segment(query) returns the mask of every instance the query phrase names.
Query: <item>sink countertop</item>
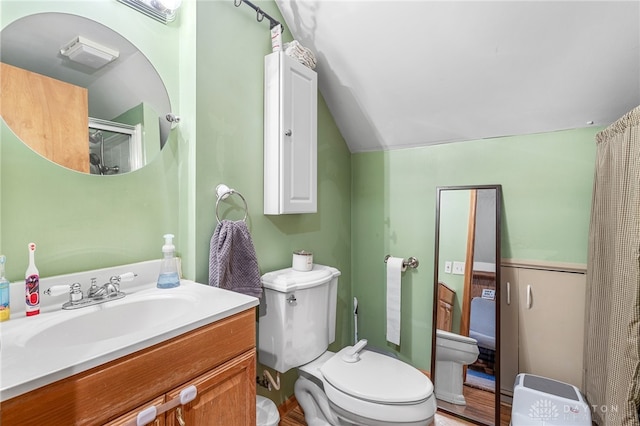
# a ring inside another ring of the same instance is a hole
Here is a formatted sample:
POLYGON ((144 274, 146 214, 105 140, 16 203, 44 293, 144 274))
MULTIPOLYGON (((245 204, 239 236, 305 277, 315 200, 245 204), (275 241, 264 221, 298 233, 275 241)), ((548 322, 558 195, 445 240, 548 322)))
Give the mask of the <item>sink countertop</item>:
MULTIPOLYGON (((23 301, 21 309, 15 310, 13 296, 11 319, 0 324, 0 402, 162 342, 256 306, 260 303, 257 298, 186 280, 181 280, 181 286, 170 289, 157 289, 155 279, 160 266, 158 260, 100 270, 49 278, 40 278, 41 314, 26 318, 23 301), (30 342, 34 336, 46 336, 48 329, 56 324, 73 322, 75 317, 80 317, 72 329, 71 337, 68 332, 60 340, 75 342, 73 333, 91 333, 92 327, 104 329, 110 326, 101 323, 91 324, 91 316, 99 311, 124 305, 141 306, 149 299, 166 301, 168 297, 185 310, 178 315, 167 312, 171 319, 167 321, 158 316, 157 325, 150 317, 145 317, 144 307, 138 310, 134 323, 141 319, 152 323, 128 333, 124 328, 121 334, 111 331, 108 338, 95 341, 79 338, 75 344, 56 345, 55 339, 44 339, 51 347, 41 344, 33 346, 30 342), (67 295, 47 298, 43 291, 55 284, 81 282, 85 293, 90 281, 87 277, 105 277, 98 280, 99 285, 108 281, 108 276, 134 271, 138 276, 134 282, 122 283, 120 288, 128 295, 122 299, 72 310, 62 310, 61 305, 68 299, 67 295)), ((12 296, 23 287, 24 283, 16 283, 15 288, 12 283, 12 296)))

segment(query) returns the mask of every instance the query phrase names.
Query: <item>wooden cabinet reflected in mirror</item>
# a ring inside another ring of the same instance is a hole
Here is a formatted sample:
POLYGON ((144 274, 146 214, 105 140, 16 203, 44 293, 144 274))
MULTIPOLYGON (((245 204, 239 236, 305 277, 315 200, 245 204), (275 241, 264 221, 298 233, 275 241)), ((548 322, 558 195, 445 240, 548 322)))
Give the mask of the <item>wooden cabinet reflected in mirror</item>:
POLYGON ((431 370, 439 409, 480 424, 500 425, 499 358, 499 318, 500 240, 501 185, 471 186, 438 187, 436 206, 436 237, 434 277, 434 302, 431 370))

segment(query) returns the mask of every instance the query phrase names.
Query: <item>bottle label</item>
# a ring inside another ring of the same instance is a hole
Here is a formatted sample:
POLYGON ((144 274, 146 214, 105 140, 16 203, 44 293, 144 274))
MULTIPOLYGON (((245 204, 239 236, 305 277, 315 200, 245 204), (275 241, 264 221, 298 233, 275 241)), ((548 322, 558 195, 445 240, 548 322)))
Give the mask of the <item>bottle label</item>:
POLYGON ((4 321, 9 319, 10 315, 10 299, 9 286, 9 282, 0 281, 0 321, 4 321))
POLYGON ((39 314, 39 276, 36 274, 32 274, 26 278, 25 293, 26 315, 30 316, 39 314))

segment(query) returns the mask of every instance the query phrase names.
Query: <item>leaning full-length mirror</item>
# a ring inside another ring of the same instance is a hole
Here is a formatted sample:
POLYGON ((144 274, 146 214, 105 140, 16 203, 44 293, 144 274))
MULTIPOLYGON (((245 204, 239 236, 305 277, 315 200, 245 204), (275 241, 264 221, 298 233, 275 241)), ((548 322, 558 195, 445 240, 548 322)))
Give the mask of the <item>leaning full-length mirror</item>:
POLYGON ((124 37, 106 26, 90 19, 67 13, 45 12, 22 17, 4 27, 0 35, 0 71, 2 75, 0 114, 6 123, 25 144, 44 157, 62 166, 81 172, 102 175, 122 174, 142 167, 154 158, 164 145, 171 130, 171 124, 165 117, 171 112, 168 94, 161 77, 146 56, 124 37))
POLYGON ((438 187, 436 205, 436 235, 434 285, 434 302, 432 348, 432 364, 431 368, 438 408, 453 414, 481 424, 498 425, 500 401, 499 384, 499 310, 497 304, 499 300, 500 223, 501 185, 475 186, 438 187))

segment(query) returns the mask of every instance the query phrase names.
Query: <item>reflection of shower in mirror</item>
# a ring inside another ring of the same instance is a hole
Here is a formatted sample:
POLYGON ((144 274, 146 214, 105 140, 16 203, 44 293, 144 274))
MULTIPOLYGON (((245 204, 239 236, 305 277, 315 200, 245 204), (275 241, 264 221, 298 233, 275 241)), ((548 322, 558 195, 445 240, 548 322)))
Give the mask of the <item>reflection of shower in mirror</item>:
POLYGON ((90 119, 89 124, 89 149, 90 173, 98 175, 109 175, 129 172, 140 167, 142 163, 142 150, 139 126, 130 126, 119 123, 109 122, 102 120, 90 119))

